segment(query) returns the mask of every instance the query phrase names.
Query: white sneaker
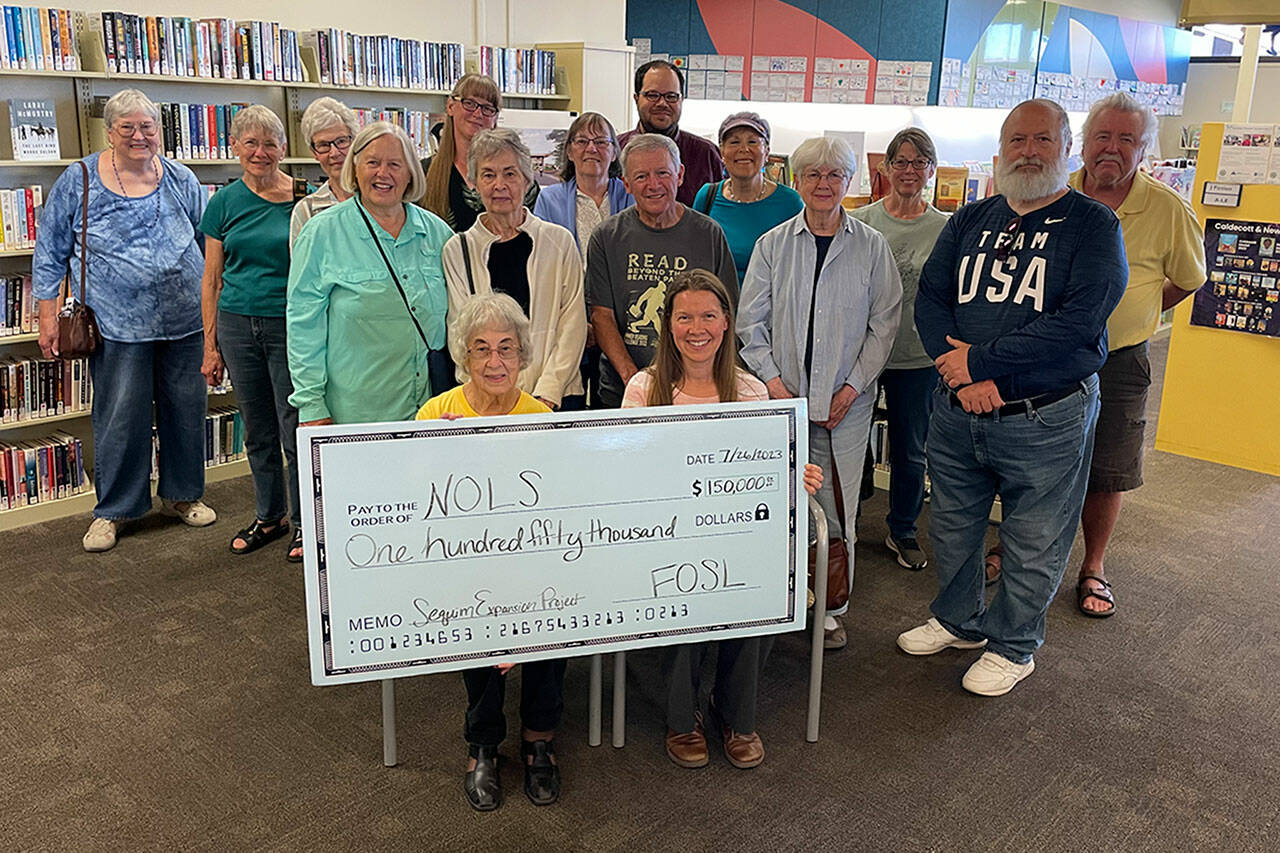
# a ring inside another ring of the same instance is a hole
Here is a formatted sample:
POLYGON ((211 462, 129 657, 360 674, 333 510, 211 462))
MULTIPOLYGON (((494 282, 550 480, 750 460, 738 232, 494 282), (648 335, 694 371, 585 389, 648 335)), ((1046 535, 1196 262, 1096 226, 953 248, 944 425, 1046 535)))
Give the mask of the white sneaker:
POLYGON ((83 549, 88 552, 101 552, 109 550, 115 546, 117 539, 117 522, 103 518, 94 518, 88 530, 82 540, 83 549))
POLYGON ((1016 684, 1031 674, 1035 669, 1034 659, 1030 659, 1024 664, 1015 663, 1000 655, 987 651, 966 671, 962 681, 962 686, 971 693, 991 697, 1004 695, 1011 691, 1016 684))
POLYGON ((931 617, 926 623, 900 634, 897 639, 897 644, 904 652, 914 655, 930 655, 948 648, 965 649, 976 649, 986 647, 987 639, 975 641, 967 640, 953 634, 941 625, 936 618, 931 617))
POLYGON ((216 512, 200 500, 175 502, 163 498, 161 513, 168 516, 177 517, 184 523, 193 527, 200 527, 207 526, 215 522, 217 518, 216 512))

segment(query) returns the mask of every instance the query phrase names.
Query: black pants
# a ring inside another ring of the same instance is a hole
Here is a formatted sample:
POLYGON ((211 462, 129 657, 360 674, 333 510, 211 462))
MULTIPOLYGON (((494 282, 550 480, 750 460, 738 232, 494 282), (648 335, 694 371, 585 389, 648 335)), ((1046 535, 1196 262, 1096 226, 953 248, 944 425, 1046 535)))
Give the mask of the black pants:
MULTIPOLYGON (((497 746, 505 739, 506 721, 504 710, 506 676, 495 667, 489 666, 462 671, 462 675, 468 696, 468 705, 464 725, 464 739, 469 744, 483 746, 497 746)), ((567 661, 560 659, 525 663, 521 665, 521 696, 520 715, 522 726, 530 731, 550 731, 558 728, 563 711, 563 683, 567 661)))
MULTIPOLYGON (((718 642, 715 684, 712 693, 716 707, 736 732, 747 734, 756 731, 756 711, 759 676, 774 640, 773 636, 725 639, 718 642)), ((667 682, 667 724, 673 731, 684 733, 694 729, 703 660, 713 644, 706 642, 667 647, 663 652, 663 664, 667 682)))

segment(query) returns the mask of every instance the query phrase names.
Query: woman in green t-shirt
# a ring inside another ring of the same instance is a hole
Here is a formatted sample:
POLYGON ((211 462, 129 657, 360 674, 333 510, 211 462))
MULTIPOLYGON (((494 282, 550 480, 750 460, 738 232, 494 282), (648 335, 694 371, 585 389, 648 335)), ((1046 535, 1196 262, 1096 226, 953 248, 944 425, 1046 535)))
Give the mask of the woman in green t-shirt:
POLYGON ((295 199, 293 180, 278 167, 285 154, 285 132, 281 120, 265 106, 253 105, 236 112, 230 127, 231 142, 244 170, 240 178, 218 191, 210 200, 199 227, 206 236, 202 297, 205 350, 202 371, 211 386, 221 382, 224 365, 232 380, 245 427, 245 447, 253 477, 256 499, 256 519, 234 536, 229 547, 234 554, 246 554, 289 532, 291 521, 295 533, 287 559, 294 563, 302 560, 296 464, 297 411, 287 402, 292 390, 286 349, 285 300, 289 266, 289 225, 295 199))

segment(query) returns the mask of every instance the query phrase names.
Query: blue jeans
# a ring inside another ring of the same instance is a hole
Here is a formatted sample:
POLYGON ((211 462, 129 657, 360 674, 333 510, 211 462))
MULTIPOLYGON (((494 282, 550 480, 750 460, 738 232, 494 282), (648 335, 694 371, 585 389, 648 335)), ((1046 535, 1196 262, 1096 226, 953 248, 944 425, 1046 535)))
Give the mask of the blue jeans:
POLYGON ((200 369, 203 351, 203 334, 198 332, 180 339, 129 343, 104 340, 88 361, 93 384, 92 424, 94 439, 94 485, 97 496, 94 517, 120 521, 145 515, 152 507, 150 484, 153 415, 159 442, 159 496, 172 501, 192 501, 201 498, 204 488, 204 424, 208 397, 200 369))
POLYGON ((974 416, 951 404, 950 393, 938 384, 926 447, 932 486, 930 530, 940 591, 930 607, 933 614, 948 631, 969 640, 989 639, 988 649, 1016 663, 1025 663, 1043 642, 1047 609, 1063 576, 1083 504, 1099 404, 1097 377, 1093 375, 1083 382, 1079 392, 1025 414, 974 416), (1003 518, 999 533, 1003 551, 1001 580, 989 608, 984 605, 984 535, 995 494, 1000 494, 1003 518))
MULTIPOLYGON (((874 385, 856 399, 843 419, 834 430, 829 430, 813 422, 809 422, 809 461, 824 470, 824 481, 816 496, 827 518, 830 538, 845 538, 848 542, 849 568, 849 583, 853 584, 855 564, 856 521, 862 473, 867 451, 867 438, 878 389, 874 385), (832 470, 838 470, 845 514, 843 518, 838 514, 833 484, 832 470)), ((841 615, 847 611, 847 606, 830 612, 830 615, 841 615)), ((810 537, 814 536, 811 522, 810 537)))
POLYGON ((294 526, 300 525, 300 514, 296 452, 297 410, 286 401, 293 390, 288 366, 285 318, 248 316, 219 311, 217 324, 218 342, 245 425, 245 448, 254 482, 257 518, 264 522, 276 522, 288 512, 294 526))
POLYGON ((886 396, 890 470, 889 511, 886 520, 891 535, 896 539, 915 538, 916 523, 923 505, 925 490, 926 456, 925 447, 932 407, 933 392, 938 382, 938 372, 932 366, 912 369, 885 369, 879 379, 886 396))

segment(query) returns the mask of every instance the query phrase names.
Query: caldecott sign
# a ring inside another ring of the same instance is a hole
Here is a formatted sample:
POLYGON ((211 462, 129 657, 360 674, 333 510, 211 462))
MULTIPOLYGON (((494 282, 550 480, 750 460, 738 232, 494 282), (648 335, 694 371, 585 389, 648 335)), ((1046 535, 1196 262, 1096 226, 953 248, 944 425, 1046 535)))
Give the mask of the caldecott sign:
POLYGON ((307 609, 312 682, 332 684, 801 629, 805 620, 807 506, 801 476, 807 457, 807 418, 803 399, 765 402, 304 428, 299 431, 307 609))

